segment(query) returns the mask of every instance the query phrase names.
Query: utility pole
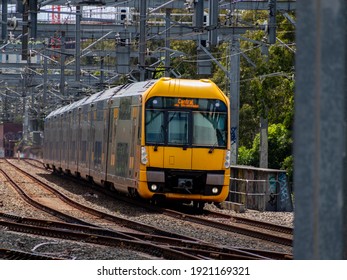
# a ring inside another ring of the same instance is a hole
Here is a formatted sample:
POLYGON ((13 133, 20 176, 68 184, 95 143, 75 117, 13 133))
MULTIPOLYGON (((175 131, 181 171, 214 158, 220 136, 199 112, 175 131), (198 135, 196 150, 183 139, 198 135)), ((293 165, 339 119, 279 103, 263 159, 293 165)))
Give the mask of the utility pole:
POLYGON ((47 80, 48 65, 47 58, 48 57, 44 56, 43 73, 44 71, 43 76, 44 80, 43 81, 43 102, 42 107, 45 107, 47 102, 47 80))
POLYGON ((7 26, 8 15, 7 11, 8 7, 8 0, 2 0, 2 16, 1 21, 2 19, 1 28, 1 41, 6 43, 8 35, 7 26))
POLYGON ((239 38, 235 34, 232 38, 230 46, 230 74, 229 78, 230 82, 230 94, 229 99, 230 97, 231 115, 231 164, 237 164, 238 153, 239 131, 239 121, 240 99, 240 50, 239 52, 240 47, 239 38))
POLYGON ((204 2, 203 0, 199 0, 194 2, 193 22, 193 27, 194 31, 199 32, 203 31, 204 25, 204 2))
POLYGON ((23 24, 22 29, 22 35, 21 39, 22 45, 22 60, 27 60, 28 58, 28 35, 29 37, 28 30, 29 32, 28 23, 29 25, 28 19, 29 21, 28 11, 29 7, 28 6, 28 0, 24 0, 26 1, 23 1, 23 9, 22 20, 23 24))
POLYGON ((139 8, 140 12, 140 30, 139 51, 139 65, 140 77, 140 81, 144 81, 145 80, 146 68, 145 64, 146 46, 146 11, 147 9, 146 0, 140 0, 139 8))
POLYGON ((295 213, 294 238, 294 259, 299 260, 347 260, 347 161, 346 157, 347 143, 346 121, 347 109, 347 36, 346 30, 347 20, 347 0, 336 0, 326 1, 308 0, 306 1, 297 1, 298 6, 296 40, 297 44, 296 73, 294 149, 294 165, 295 213))
MULTIPOLYGON (((265 115, 260 116, 260 132, 259 159, 260 157, 259 166, 262 168, 268 168, 268 123, 267 108, 264 108, 265 115)), ((276 42, 276 0, 269 0, 268 3, 269 7, 269 11, 268 36, 268 43, 271 44, 275 44, 276 42)))
POLYGON ((268 168, 268 120, 266 115, 266 117, 260 116, 260 158, 259 167, 262 168, 268 168))
POLYGON ((101 57, 100 58, 100 88, 103 88, 104 86, 104 61, 105 58, 103 56, 101 57))
POLYGON ((169 52, 170 46, 170 33, 171 19, 170 21, 171 13, 171 9, 166 9, 165 24, 166 24, 165 27, 165 75, 166 77, 170 77, 170 50, 169 52))
POLYGON ((218 11, 219 13, 218 1, 213 0, 209 0, 209 16, 208 14, 209 20, 208 39, 208 48, 212 48, 216 46, 217 44, 217 38, 218 32, 217 34, 218 20, 218 11))
POLYGON ((276 0, 269 0, 269 14, 268 33, 268 40, 269 44, 275 44, 276 42, 276 4, 276 0))
POLYGON ((60 59, 60 93, 62 98, 64 98, 65 94, 65 77, 64 73, 65 71, 65 31, 63 31, 61 32, 60 51, 61 54, 60 59))
POLYGON ((34 40, 36 40, 37 36, 37 7, 38 5, 37 0, 25 0, 29 2, 29 20, 28 24, 30 31, 30 38, 34 40))
POLYGON ((82 10, 82 6, 76 6, 76 17, 75 36, 75 81, 79 83, 80 81, 81 68, 80 64, 81 58, 81 28, 82 10))

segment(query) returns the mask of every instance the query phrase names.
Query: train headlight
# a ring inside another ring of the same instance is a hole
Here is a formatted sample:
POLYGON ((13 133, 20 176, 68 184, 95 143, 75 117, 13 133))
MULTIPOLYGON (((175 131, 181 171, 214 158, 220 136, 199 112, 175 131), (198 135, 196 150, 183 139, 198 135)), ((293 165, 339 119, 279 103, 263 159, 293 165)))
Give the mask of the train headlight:
POLYGON ((141 163, 145 165, 148 163, 148 157, 146 149, 146 147, 141 147, 141 163))
POLYGON ((215 194, 219 193, 218 192, 218 188, 217 187, 213 187, 212 189, 212 193, 215 194))
POLYGON ((231 152, 229 149, 226 153, 225 161, 224 166, 226 168, 230 168, 231 164, 231 152))
POLYGON ((158 188, 159 187, 155 184, 152 184, 150 187, 151 191, 155 192, 158 188))

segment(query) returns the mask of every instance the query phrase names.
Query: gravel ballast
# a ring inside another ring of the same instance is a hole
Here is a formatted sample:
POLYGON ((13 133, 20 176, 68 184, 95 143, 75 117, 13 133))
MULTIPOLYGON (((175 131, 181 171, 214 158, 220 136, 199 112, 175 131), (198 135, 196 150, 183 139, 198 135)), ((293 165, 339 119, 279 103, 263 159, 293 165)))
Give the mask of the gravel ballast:
MULTIPOLYGON (((28 172, 38 175, 42 179, 66 195, 82 204, 110 214, 136 221, 175 233, 182 234, 202 240, 209 243, 227 247, 241 247, 275 251, 288 253, 292 253, 292 248, 241 235, 187 222, 164 216, 160 214, 149 213, 140 208, 131 206, 108 197, 98 192, 64 180, 52 175, 48 172, 30 166, 21 160, 20 166, 28 172)), ((38 253, 44 253, 52 256, 71 259, 89 260, 126 259, 155 259, 155 257, 132 251, 119 248, 113 248, 72 241, 62 240, 12 232, 4 228, 0 228, 1 236, 0 247, 21 250, 29 252, 33 250, 38 253)), ((26 217, 41 219, 55 220, 57 219, 48 214, 36 209, 24 202, 5 179, 0 174, 0 211, 6 213, 26 217)), ((221 211, 235 215, 269 222, 287 226, 293 226, 293 213, 285 212, 261 212, 248 210, 244 213, 239 213, 229 210, 220 210, 212 205, 207 205, 206 208, 221 211)))

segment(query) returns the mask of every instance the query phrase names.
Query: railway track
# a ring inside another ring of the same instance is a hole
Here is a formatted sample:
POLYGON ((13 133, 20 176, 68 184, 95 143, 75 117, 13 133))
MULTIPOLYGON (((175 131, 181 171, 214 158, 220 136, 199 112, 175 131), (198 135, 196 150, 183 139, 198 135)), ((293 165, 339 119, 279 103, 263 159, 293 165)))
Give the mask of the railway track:
POLYGON ((245 260, 268 259, 289 259, 292 257, 288 254, 257 250, 246 250, 239 248, 225 248, 197 242, 151 235, 137 234, 123 235, 116 232, 101 228, 72 224, 43 220, 24 218, 3 213, 0 213, 0 226, 13 231, 70 240, 107 246, 139 251, 158 257, 169 259, 215 259, 226 260, 239 259, 245 260))
MULTIPOLYGON (((293 228, 247 218, 234 216, 221 213, 204 210, 203 214, 209 218, 201 217, 200 215, 190 214, 188 213, 192 212, 191 207, 186 207, 179 211, 171 209, 159 207, 131 199, 127 197, 121 196, 106 190, 101 190, 97 190, 103 192, 107 195, 114 197, 114 198, 130 204, 135 204, 140 207, 144 208, 148 210, 179 219, 223 230, 229 232, 234 232, 272 242, 292 247, 293 241, 293 228), (218 221, 210 219, 210 218, 225 219, 225 221, 218 221)), ((77 183, 82 183, 76 180, 72 177, 77 183)), ((36 167, 38 165, 30 163, 36 167)), ((41 167, 37 167, 40 168, 45 168, 41 167)))
POLYGON ((179 259, 189 260, 198 260, 203 258, 197 257, 192 254, 190 254, 169 248, 165 246, 158 245, 148 242, 139 241, 135 240, 123 239, 115 237, 106 236, 95 234, 85 233, 82 231, 78 231, 63 229, 62 228, 58 229, 53 227, 42 227, 19 223, 0 220, 0 225, 8 230, 24 233, 50 237, 52 238, 65 239, 86 243, 95 244, 124 249, 133 250, 147 254, 159 258, 181 260, 179 259))
POLYGON ((97 191, 103 192, 103 193, 116 199, 148 210, 154 212, 178 219, 195 223, 214 228, 217 228, 229 232, 233 232, 264 240, 291 247, 293 243, 293 230, 292 228, 261 221, 245 218, 222 214, 217 212, 205 211, 205 215, 213 217, 222 218, 226 220, 222 222, 204 218, 198 215, 193 214, 189 214, 185 211, 179 211, 148 204, 148 202, 137 201, 131 198, 121 196, 110 191, 102 189, 97 191))
MULTIPOLYGON (((292 242, 292 235, 290 235, 290 229, 288 230, 280 227, 276 229, 276 225, 261 222, 248 219, 234 217, 227 215, 211 212, 206 212, 203 214, 213 217, 218 217, 221 219, 227 220, 227 223, 223 222, 218 222, 195 215, 184 213, 170 209, 165 209, 146 203, 137 202, 139 206, 146 208, 150 211, 157 212, 174 218, 196 223, 230 232, 235 232, 254 237, 288 246, 291 246, 292 242), (277 233, 265 232, 266 227, 268 231, 276 230, 280 232, 287 232, 282 234, 277 233)), ((276 255, 276 252, 269 252, 266 255, 267 258, 272 253, 275 258, 291 259, 291 254, 282 254, 276 255)), ((86 212, 92 211, 92 212, 96 211, 96 216, 105 218, 105 216, 109 218, 108 214, 99 212, 94 209, 90 209, 86 212)), ((158 239, 149 236, 139 236, 138 238, 142 239, 146 238, 147 240, 152 239, 152 242, 158 242, 158 239)), ((134 200, 128 201, 128 197, 121 197, 117 196, 116 199, 124 200, 131 204, 134 204, 134 200)), ((149 230, 148 234, 164 236, 162 234, 157 234, 149 230)), ((42 167, 32 164, 35 167, 42 169, 42 167)), ((107 193, 107 195, 114 195, 114 193, 107 193)), ((128 219, 123 224, 128 224, 128 219)), ((175 244, 169 244, 174 248, 175 244)), ((25 171, 19 169, 20 173, 25 171)), ((171 238, 177 238, 172 236, 167 236, 171 238)), ((111 218, 112 222, 115 218, 111 218)), ((220 254, 220 250, 218 250, 220 254)))
POLYGON ((233 222, 252 226, 270 230, 276 232, 284 233, 289 235, 293 235, 293 228, 291 227, 279 225, 272 223, 261 221, 243 217, 235 216, 218 212, 208 210, 204 210, 204 214, 208 216, 209 217, 214 217, 224 219, 228 219, 233 222))
POLYGON ((0 260, 65 260, 62 258, 57 258, 49 256, 43 255, 44 254, 30 253, 16 250, 6 249, 0 248, 0 260))
MULTIPOLYGON (((103 240, 106 238, 116 238, 121 239, 121 242, 130 242, 132 247, 136 243, 139 247, 140 252, 143 248, 137 243, 144 239, 146 244, 161 244, 171 250, 182 252, 184 259, 187 259, 187 254, 202 256, 208 259, 212 258, 225 259, 261 259, 268 258, 269 252, 260 252, 256 253, 242 250, 243 249, 234 249, 218 248, 218 246, 211 246, 185 236, 180 236, 150 227, 144 230, 142 225, 127 220, 122 222, 122 226, 132 224, 131 229, 137 228, 138 233, 121 232, 117 232, 107 229, 96 228, 97 226, 87 223, 83 221, 74 219, 61 213, 56 214, 54 209, 49 209, 49 213, 66 221, 73 222, 74 228, 83 226, 83 229, 73 230, 74 234, 70 239, 78 238, 85 241, 92 240, 101 240, 106 244, 112 244, 114 240, 110 243, 103 240), (151 234, 143 234, 138 232, 148 231, 151 234), (88 236, 81 237, 81 233, 88 236), (86 228, 90 231, 86 233, 86 228)), ((57 225, 57 223, 52 221, 42 222, 39 226, 37 219, 33 229, 33 220, 15 217, 16 222, 1 221, 2 226, 17 231, 29 233, 40 234, 51 236, 52 234, 59 236, 58 229, 54 227, 54 231, 50 230, 44 230, 48 224, 52 227, 52 224, 57 225), (23 225, 28 223, 32 225, 23 225), (42 226, 44 222, 46 226, 42 226)), ((87 213, 95 213, 97 217, 101 217, 110 220, 119 222, 120 218, 103 213, 87 207, 87 213)), ((38 207, 36 202, 26 198, 29 203, 33 203, 35 207, 45 211, 50 207, 38 207)), ((45 188, 56 195, 57 191, 44 184, 45 188)), ((16 185, 16 183, 3 172, 3 174, 11 184, 16 185)), ((279 254, 275 256, 281 259, 289 257, 284 254, 279 254)), ((71 201, 60 193, 56 196, 62 197, 64 201, 71 201)), ((26 196, 17 184, 16 188, 25 198, 26 196)), ((66 223, 62 232, 66 235, 66 223)), ((171 254, 161 254, 167 257, 171 254)), ((86 210, 85 206, 82 206, 84 212, 86 210)), ((3 215, 1 216, 9 218, 10 216, 3 215)), ((37 180, 28 174, 32 179, 37 180)), ((75 206, 75 201, 71 203, 75 206)), ((177 254, 175 257, 180 258, 177 254)), ((20 172, 25 172, 19 169, 20 172)))
MULTIPOLYGON (((170 237, 174 238, 177 237, 183 237, 178 235, 143 224, 99 211, 81 204, 69 198, 62 193, 30 174, 19 168, 11 163, 8 163, 18 171, 28 177, 49 192, 46 196, 52 199, 55 197, 59 198, 59 202, 53 203, 60 206, 58 207, 62 209, 61 203, 67 204, 69 213, 71 208, 75 210, 77 209, 85 215, 90 213, 92 221, 97 219, 99 224, 104 220, 104 225, 115 226, 120 230, 125 230, 127 229, 133 231, 170 237)), ((51 207, 46 206, 45 204, 31 198, 23 191, 19 185, 15 182, 4 172, 0 170, 0 171, 12 185, 20 194, 24 194, 24 197, 28 197, 27 201, 35 207, 47 212, 56 217, 67 222, 69 222, 93 226, 94 224, 85 221, 63 213, 51 207)), ((187 236, 186 239, 190 239, 187 236)))
POLYGON ((275 231, 271 228, 269 228, 269 224, 263 222, 251 220, 250 219, 244 220, 241 219, 241 223, 237 221, 239 219, 236 219, 227 223, 216 221, 193 215, 187 215, 187 214, 169 209, 164 209, 165 213, 170 216, 179 219, 192 222, 211 227, 216 228, 229 232, 233 232, 249 236, 276 243, 288 246, 292 246, 293 242, 293 235, 285 233, 279 233, 276 229, 275 231))
MULTIPOLYGON (((147 232, 153 234, 153 236, 148 234, 143 240, 159 239, 160 237, 165 240, 165 236, 174 237, 187 240, 187 237, 180 236, 144 225, 99 212, 74 202, 55 190, 44 184, 43 185, 44 187, 55 195, 61 198, 65 202, 67 202, 77 208, 90 214, 94 214, 96 217, 106 219, 119 224, 123 230, 128 228, 136 230, 133 232, 147 232), (157 234, 159 238, 154 238, 155 234, 157 234)), ((95 225, 84 221, 63 213, 36 201, 28 196, 6 173, 0 170, 2 174, 15 188, 26 201, 35 207, 47 212, 65 221, 71 222, 73 223, 91 227, 98 227, 95 225)), ((45 227, 38 226, 26 225, 23 224, 24 219, 19 219, 19 222, 9 224, 9 222, 2 221, 2 225, 6 228, 21 232, 47 235, 52 237, 52 234, 59 235, 56 231, 60 231, 57 228, 55 231, 49 230, 45 227)), ((138 237, 132 237, 128 238, 125 233, 113 231, 112 234, 120 236, 123 243, 135 241, 139 239, 138 237)), ((148 241, 147 241, 142 244, 137 244, 138 250, 143 251, 142 247, 148 246, 150 248, 152 244, 148 241)), ((70 236, 72 240, 79 239, 85 241, 87 237, 83 238, 76 233, 75 236, 70 236)), ((167 248, 163 248, 163 255, 167 257, 170 256, 165 252, 173 249, 167 248)), ((107 231, 110 237, 110 230, 103 230, 104 236, 107 231)), ((184 259, 187 259, 187 253, 182 253, 184 259)), ((180 260, 179 254, 177 252, 176 257, 180 260)), ((52 221, 49 221, 45 224, 52 224, 52 221)), ((36 180, 30 174, 30 178, 36 180)), ((64 229, 60 235, 64 233, 66 229, 64 229)), ((97 236, 96 232, 93 236, 97 236)), ((157 248, 153 252, 158 251, 157 248)))

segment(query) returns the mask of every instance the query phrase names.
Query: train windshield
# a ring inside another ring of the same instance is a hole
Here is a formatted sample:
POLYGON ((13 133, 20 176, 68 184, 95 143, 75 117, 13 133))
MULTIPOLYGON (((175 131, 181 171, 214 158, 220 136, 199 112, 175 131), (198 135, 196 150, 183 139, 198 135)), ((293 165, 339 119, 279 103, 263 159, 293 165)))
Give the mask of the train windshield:
POLYGON ((221 100, 201 99, 188 99, 160 97, 155 97, 148 100, 146 104, 145 123, 145 140, 147 145, 159 145, 201 147, 225 148, 227 145, 227 126, 228 128, 227 106, 221 100))

